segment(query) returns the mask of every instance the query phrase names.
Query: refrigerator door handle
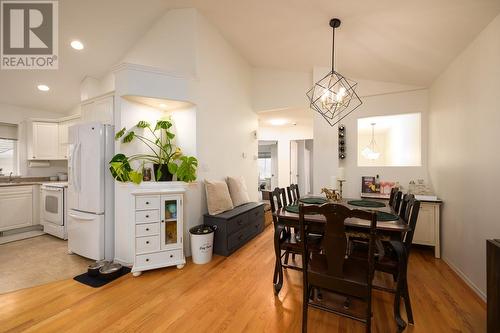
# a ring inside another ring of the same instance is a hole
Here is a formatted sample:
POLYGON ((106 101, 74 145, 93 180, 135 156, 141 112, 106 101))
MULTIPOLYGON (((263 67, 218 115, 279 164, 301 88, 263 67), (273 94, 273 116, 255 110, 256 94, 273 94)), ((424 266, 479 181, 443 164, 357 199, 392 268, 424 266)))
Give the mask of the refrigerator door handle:
POLYGON ((80 220, 87 221, 91 221, 95 219, 95 217, 86 217, 78 215, 72 213, 68 213, 68 217, 69 216, 73 218, 77 221, 80 220))
POLYGON ((81 190, 81 143, 78 143, 74 151, 73 166, 72 170, 75 188, 79 193, 81 190), (78 159, 78 164, 76 161, 77 157, 78 159))

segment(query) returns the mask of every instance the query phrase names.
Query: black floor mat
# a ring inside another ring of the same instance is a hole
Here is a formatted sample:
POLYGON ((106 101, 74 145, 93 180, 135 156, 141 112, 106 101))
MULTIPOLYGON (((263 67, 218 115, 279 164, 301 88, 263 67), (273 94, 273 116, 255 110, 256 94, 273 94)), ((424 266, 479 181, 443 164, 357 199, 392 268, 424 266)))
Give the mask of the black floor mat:
POLYGON ((98 288, 103 286, 112 281, 124 275, 130 273, 131 269, 127 267, 122 267, 121 274, 114 279, 106 279, 102 277, 98 276, 89 276, 88 273, 84 273, 77 276, 73 278, 74 280, 86 285, 90 286, 94 288, 98 288))

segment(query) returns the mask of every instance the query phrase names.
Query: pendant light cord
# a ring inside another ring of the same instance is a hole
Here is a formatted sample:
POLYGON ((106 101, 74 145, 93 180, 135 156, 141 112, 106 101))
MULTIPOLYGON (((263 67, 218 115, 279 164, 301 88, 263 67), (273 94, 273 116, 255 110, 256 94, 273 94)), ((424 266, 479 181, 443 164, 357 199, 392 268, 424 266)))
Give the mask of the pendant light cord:
POLYGON ((331 63, 332 72, 334 72, 334 70, 335 50, 334 46, 335 40, 335 27, 331 28, 333 29, 332 38, 332 65, 331 63))

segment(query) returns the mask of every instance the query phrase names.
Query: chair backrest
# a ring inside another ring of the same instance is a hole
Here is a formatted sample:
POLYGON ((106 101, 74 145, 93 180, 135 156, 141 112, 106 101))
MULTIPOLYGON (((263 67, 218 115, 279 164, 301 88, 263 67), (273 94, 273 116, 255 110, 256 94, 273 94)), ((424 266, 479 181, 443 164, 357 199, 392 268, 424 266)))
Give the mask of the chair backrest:
POLYGON ((277 187, 271 192, 268 192, 269 199, 271 208, 271 211, 273 215, 273 221, 276 222, 277 218, 275 214, 276 213, 278 209, 285 207, 287 205, 285 191, 284 189, 277 187))
POLYGON ((402 198, 402 192, 398 190, 394 197, 394 199, 391 206, 394 211, 394 212, 398 213, 400 209, 400 206, 402 198))
POLYGON ((304 267, 308 267, 308 237, 309 223, 305 220, 304 216, 310 214, 321 214, 325 216, 326 222, 322 248, 327 260, 327 269, 328 275, 335 277, 342 278, 347 245, 347 240, 344 222, 347 218, 357 218, 370 221, 370 231, 368 256, 369 274, 367 282, 371 285, 371 274, 373 274, 375 241, 377 220, 375 213, 356 209, 352 210, 342 205, 327 203, 320 206, 309 206, 299 205, 299 223, 304 240, 302 243, 304 263, 304 267))
POLYGON ((299 188, 297 184, 292 184, 288 187, 287 188, 288 200, 290 204, 291 204, 298 201, 300 198, 299 188))
POLYGON ((400 208, 399 215, 404 221, 404 219, 406 212, 406 207, 408 206, 408 202, 412 199, 416 198, 415 197, 413 194, 408 194, 408 193, 404 195, 401 202, 401 206, 400 208))
POLYGON ((411 248, 414 234, 419 213, 421 203, 413 197, 409 199, 409 200, 405 208, 405 212, 402 217, 403 221, 409 225, 409 231, 405 234, 404 239, 404 244, 408 259, 410 252, 411 248))
POLYGON ((399 188, 398 187, 394 187, 391 189, 389 201, 389 206, 391 206, 392 207, 397 193, 399 190, 399 188))

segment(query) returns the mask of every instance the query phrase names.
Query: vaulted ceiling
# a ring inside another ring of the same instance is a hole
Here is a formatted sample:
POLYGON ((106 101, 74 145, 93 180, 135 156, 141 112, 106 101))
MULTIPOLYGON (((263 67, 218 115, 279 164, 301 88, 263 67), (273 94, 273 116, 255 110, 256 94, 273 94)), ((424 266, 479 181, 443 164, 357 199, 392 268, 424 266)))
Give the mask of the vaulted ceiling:
POLYGON ((337 67, 343 74, 356 78, 428 86, 445 68, 500 11, 500 0, 426 0, 412 1, 390 0, 254 0, 250 1, 234 0, 89 0, 83 1, 59 0, 59 71, 0 71, 0 102, 54 111, 64 112, 79 102, 79 84, 86 75, 97 77, 104 75, 165 11, 171 8, 188 7, 198 8, 252 66, 310 72, 313 66, 329 66, 331 46, 331 30, 328 25, 329 18, 336 17, 342 18, 342 25, 337 34, 337 67), (81 53, 71 49, 68 44, 73 38, 82 40, 86 47, 81 53), (52 87, 49 93, 41 93, 35 88, 41 82, 52 87))

